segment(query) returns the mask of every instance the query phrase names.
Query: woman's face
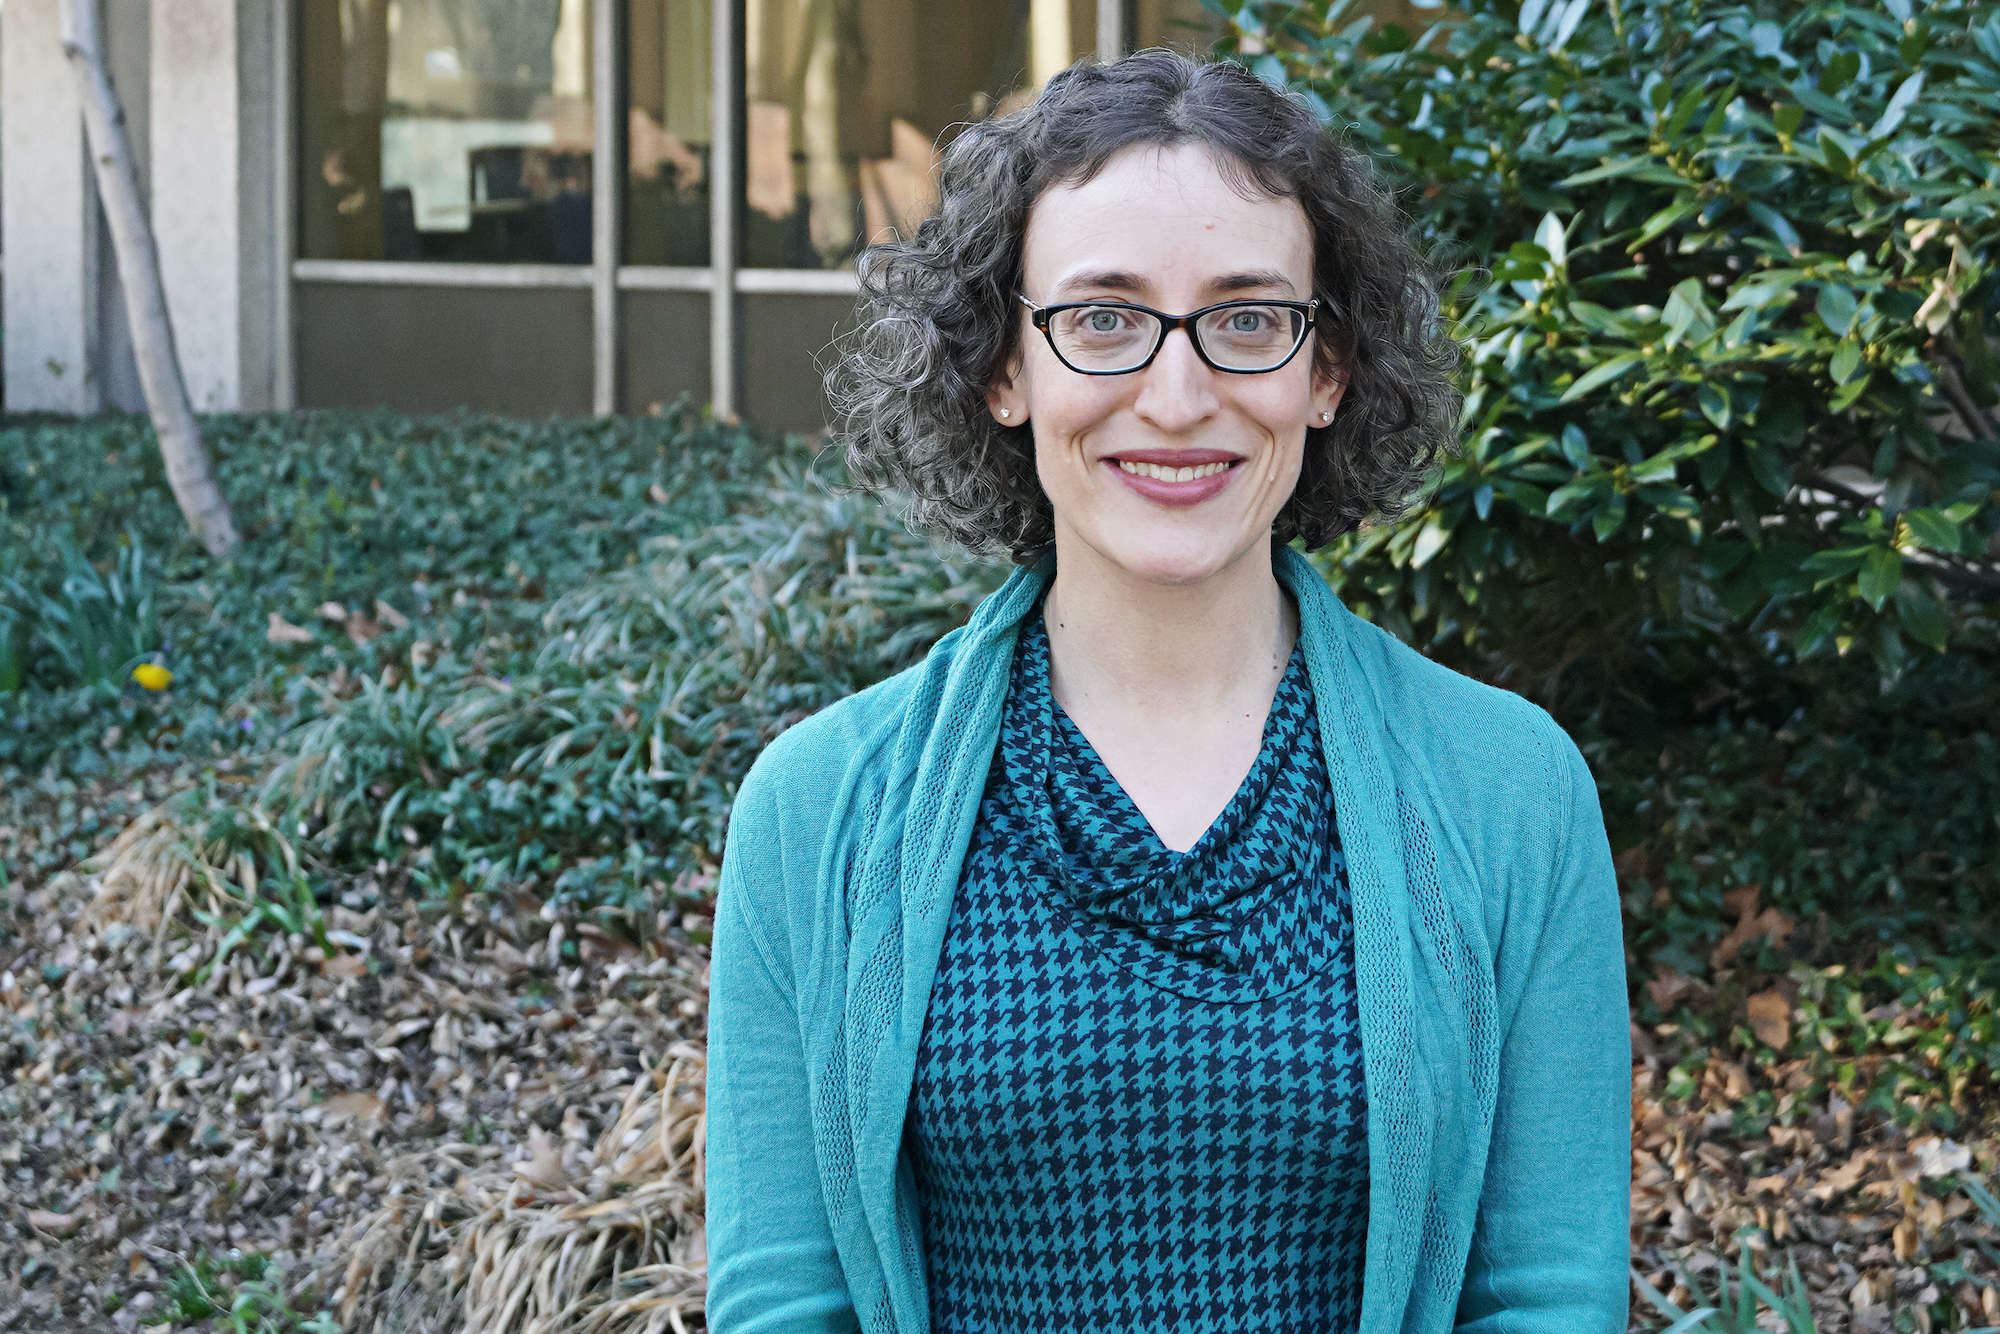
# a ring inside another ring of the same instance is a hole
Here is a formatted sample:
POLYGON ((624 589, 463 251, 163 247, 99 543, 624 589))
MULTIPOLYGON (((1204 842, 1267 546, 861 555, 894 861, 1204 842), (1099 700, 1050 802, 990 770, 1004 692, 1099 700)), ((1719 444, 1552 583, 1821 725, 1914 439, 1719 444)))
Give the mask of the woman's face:
MULTIPOLYGON (((1126 375, 1081 375, 1061 363, 1022 306, 1018 352, 988 390, 989 408, 1003 424, 1032 426, 1039 479, 1053 506, 1058 552, 1086 553, 1139 579, 1162 586, 1198 585, 1246 558, 1264 558, 1273 521, 1291 494, 1299 476, 1306 430, 1336 409, 1342 386, 1313 370, 1313 336, 1283 368, 1258 375, 1213 370, 1198 357, 1185 329, 1170 333, 1149 368, 1126 375), (1153 476, 1162 468, 1201 470, 1205 475, 1182 481, 1153 476)), ((1118 153, 1089 182, 1049 189, 1031 207, 1024 243, 1024 293, 1037 306, 1097 300, 1142 305, 1178 316, 1218 302, 1262 298, 1303 302, 1312 299, 1312 236, 1297 201, 1248 194, 1224 175, 1210 149, 1146 145, 1118 153)))

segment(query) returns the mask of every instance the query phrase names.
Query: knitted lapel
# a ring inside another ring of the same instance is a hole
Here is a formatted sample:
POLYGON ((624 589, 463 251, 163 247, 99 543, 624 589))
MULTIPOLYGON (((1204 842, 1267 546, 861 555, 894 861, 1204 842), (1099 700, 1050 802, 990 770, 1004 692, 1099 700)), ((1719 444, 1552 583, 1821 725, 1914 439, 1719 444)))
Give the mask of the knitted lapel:
POLYGON ((1427 1209, 1432 1130, 1438 1114, 1420 1046, 1413 980, 1418 971, 1403 857, 1397 794, 1380 702, 1347 637, 1350 614, 1307 560, 1286 546, 1273 553, 1276 576, 1298 602, 1307 666, 1311 676, 1340 837, 1347 859, 1353 906, 1356 972, 1367 1096, 1371 1191, 1360 1334, 1387 1334, 1402 1327, 1427 1209))
MULTIPOLYGON (((1031 569, 1020 569, 979 607, 946 653, 932 653, 904 714, 875 831, 847 895, 853 930, 846 956, 846 1023, 856 1182, 889 1306, 897 1331, 921 1331, 928 1325, 921 1256, 914 1251, 916 1219, 897 1216, 908 1204, 896 1188, 903 1130, 925 1016, 960 871, 976 818, 998 734, 1018 625, 1036 606, 1054 576, 1053 556, 1031 569)), ((856 1293, 864 1321, 877 1312, 856 1293)))

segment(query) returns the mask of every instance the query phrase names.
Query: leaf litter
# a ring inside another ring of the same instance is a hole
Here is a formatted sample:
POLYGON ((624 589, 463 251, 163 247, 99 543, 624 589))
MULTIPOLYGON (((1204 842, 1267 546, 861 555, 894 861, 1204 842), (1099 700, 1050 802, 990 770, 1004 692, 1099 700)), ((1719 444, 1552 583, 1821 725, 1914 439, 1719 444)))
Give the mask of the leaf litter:
POLYGON ((255 863, 177 819, 172 803, 146 815, 83 867, 32 889, 0 889, 0 912, 27 929, 0 942, 0 1330, 130 1330, 168 1315, 176 1277, 214 1271, 204 1257, 267 1256, 301 1322, 324 1310, 339 1329, 423 1333, 491 1329, 679 1331, 699 1327, 706 1278, 702 1228, 707 906, 693 898, 648 923, 643 944, 593 922, 567 922, 486 899, 427 906, 370 876, 345 878, 317 933, 266 928, 231 945, 230 912, 256 900, 255 863))
MULTIPOLYGON (((0 1330, 133 1329, 166 1313, 173 1282, 216 1255, 265 1255, 300 1316, 326 1311, 321 1329, 417 1334, 516 1329, 544 1334, 680 1333, 702 1327, 706 1258, 702 1220, 707 909, 699 899, 658 915, 641 946, 605 925, 487 896, 448 907, 418 903, 388 874, 344 878, 314 931, 266 930, 230 948, 229 912, 284 893, 285 839, 255 822, 221 838, 171 802, 140 817, 85 866, 0 905, 30 925, 0 952, 0 1330), (240 856, 245 840, 265 839, 263 859, 240 856)), ((1811 1107, 1802 1064, 1709 1063, 1693 1093, 1666 1100, 1670 1051, 1635 1025, 1633 1150, 1634 1330, 1663 1326, 1644 1287, 1684 1307, 1749 1261, 1768 1277, 1793 1264, 1820 1332, 1951 1329, 2000 1323, 2000 1204, 1980 1184, 2000 1163, 1992 1137, 1962 1129, 1962 1141, 1847 1104, 1836 1090, 1811 1107), (1744 1115, 1761 1094, 1776 1096, 1779 1119, 1744 1115)), ((1767 1040, 1793 1020, 1778 990, 1751 995, 1747 1014, 1767 1040)))

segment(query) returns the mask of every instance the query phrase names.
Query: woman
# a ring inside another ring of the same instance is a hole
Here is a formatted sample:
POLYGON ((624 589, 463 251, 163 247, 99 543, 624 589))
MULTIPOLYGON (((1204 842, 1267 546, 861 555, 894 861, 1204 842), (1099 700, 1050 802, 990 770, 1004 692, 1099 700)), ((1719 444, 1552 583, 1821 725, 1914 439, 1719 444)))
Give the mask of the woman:
POLYGON ((824 711, 773 742, 741 788, 722 874, 711 978, 709 1172, 710 1326, 719 1331, 1363 1330, 1622 1331, 1626 1317, 1629 1046, 1615 881, 1591 777, 1571 742, 1533 706, 1433 665, 1347 612, 1296 553, 1397 508, 1454 426, 1449 355, 1421 269, 1363 165, 1298 106, 1238 69, 1152 52, 1059 75, 1025 111, 966 130, 946 155, 937 217, 865 259, 863 332, 834 376, 856 475, 914 496, 916 521, 965 545, 1011 552, 1022 568, 916 668, 824 711))

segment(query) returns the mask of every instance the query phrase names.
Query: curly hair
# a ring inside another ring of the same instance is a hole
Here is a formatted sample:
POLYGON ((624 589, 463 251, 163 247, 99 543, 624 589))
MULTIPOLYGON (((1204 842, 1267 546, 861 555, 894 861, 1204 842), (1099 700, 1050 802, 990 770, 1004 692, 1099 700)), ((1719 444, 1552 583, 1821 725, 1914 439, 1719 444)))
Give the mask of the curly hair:
POLYGON ((1133 145, 1206 145, 1245 189, 1299 201, 1313 234, 1313 293, 1321 302, 1315 369, 1346 381, 1344 396, 1331 426, 1309 429, 1300 480, 1275 523, 1275 536, 1317 548, 1371 519, 1401 514, 1439 451, 1455 442, 1458 398, 1449 378, 1460 354, 1440 321, 1435 283, 1365 158, 1322 127, 1308 109, 1233 63, 1202 63, 1166 50, 1147 50, 1108 64, 1080 63, 1054 75, 1031 105, 964 130, 944 154, 938 210, 908 239, 872 246, 860 256, 860 323, 842 342, 825 378, 852 480, 861 491, 903 491, 913 526, 976 551, 1030 561, 1053 542, 1052 508, 1037 478, 1031 426, 1002 426, 986 409, 988 379, 1017 349, 1024 234, 1032 202, 1052 186, 1088 181, 1118 152, 1133 145))

